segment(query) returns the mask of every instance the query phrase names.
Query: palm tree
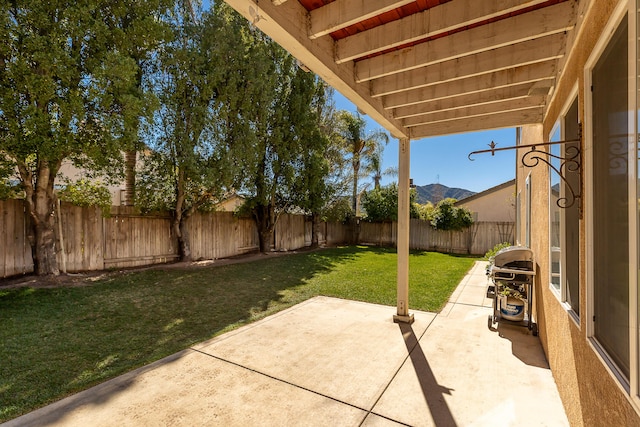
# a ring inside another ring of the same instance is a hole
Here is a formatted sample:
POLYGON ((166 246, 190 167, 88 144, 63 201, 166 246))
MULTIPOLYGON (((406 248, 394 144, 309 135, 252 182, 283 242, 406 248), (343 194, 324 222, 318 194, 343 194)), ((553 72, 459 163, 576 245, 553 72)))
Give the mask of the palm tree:
POLYGON ((382 172, 382 163, 384 147, 381 145, 379 145, 378 149, 373 153, 369 160, 367 171, 371 176, 373 180, 375 189, 380 189, 380 182, 383 176, 397 176, 398 172, 397 167, 389 167, 382 172))
POLYGON ((340 126, 340 133, 342 137, 345 150, 351 161, 353 175, 352 178, 352 209, 355 215, 358 215, 359 210, 358 201, 358 186, 362 171, 363 165, 367 166, 371 163, 371 159, 375 157, 377 152, 381 152, 383 145, 388 143, 388 134, 380 130, 367 134, 366 131, 366 122, 359 113, 353 114, 347 111, 341 111, 337 113, 340 126))

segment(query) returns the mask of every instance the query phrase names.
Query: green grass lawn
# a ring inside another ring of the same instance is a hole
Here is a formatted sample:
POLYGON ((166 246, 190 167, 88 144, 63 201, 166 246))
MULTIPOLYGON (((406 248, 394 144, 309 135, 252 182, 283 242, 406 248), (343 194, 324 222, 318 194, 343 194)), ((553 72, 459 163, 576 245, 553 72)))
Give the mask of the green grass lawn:
MULTIPOLYGON (((75 287, 0 289, 0 423, 186 348, 194 344, 269 315, 317 295, 322 295, 396 306, 396 255, 394 249, 346 247, 262 259, 248 263, 187 269, 172 268, 125 272, 97 281, 88 280, 75 287)), ((471 267, 476 258, 415 251, 410 258, 410 308, 416 310, 439 311, 464 275, 471 267)))

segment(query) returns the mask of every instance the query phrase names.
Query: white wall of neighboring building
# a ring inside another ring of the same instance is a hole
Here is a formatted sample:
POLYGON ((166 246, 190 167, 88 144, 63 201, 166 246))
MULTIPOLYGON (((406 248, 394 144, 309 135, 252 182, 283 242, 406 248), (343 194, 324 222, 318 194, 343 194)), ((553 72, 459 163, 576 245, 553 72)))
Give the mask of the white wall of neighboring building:
POLYGON ((488 222, 514 222, 516 217, 515 212, 515 194, 516 190, 515 179, 456 202, 456 207, 464 207, 473 213, 474 221, 479 222, 487 221, 488 222))
MULTIPOLYGON (((58 175, 63 180, 57 180, 56 184, 64 184, 63 179, 69 179, 72 183, 86 177, 86 175, 83 170, 78 168, 69 160, 64 160, 60 168, 58 175)), ((123 204, 125 187, 123 183, 114 185, 110 185, 104 180, 101 182, 107 187, 111 194, 112 205, 117 206, 123 204)), ((98 181, 100 180, 89 179, 92 181, 98 181)))

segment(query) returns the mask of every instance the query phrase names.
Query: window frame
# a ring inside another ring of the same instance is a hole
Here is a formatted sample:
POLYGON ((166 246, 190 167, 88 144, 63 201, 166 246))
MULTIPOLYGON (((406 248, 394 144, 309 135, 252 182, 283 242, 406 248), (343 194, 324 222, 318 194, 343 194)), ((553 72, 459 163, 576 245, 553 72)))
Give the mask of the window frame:
MULTIPOLYGON (((634 407, 640 414, 639 378, 640 374, 640 361, 638 355, 638 277, 636 269, 638 264, 638 210, 637 201, 638 194, 637 175, 638 161, 628 167, 629 205, 629 301, 629 380, 625 377, 595 337, 595 294, 594 271, 595 266, 594 245, 594 205, 591 197, 583 197, 586 241, 585 268, 586 289, 585 302, 586 337, 589 345, 615 382, 634 407)), ((628 47, 629 51, 628 70, 628 112, 630 116, 628 122, 628 154, 632 160, 638 156, 637 125, 637 116, 640 100, 637 93, 638 83, 636 79, 639 55, 637 37, 639 35, 637 9, 640 5, 640 0, 621 0, 616 7, 584 66, 584 147, 583 152, 584 194, 592 195, 594 190, 593 125, 593 96, 591 90, 593 79, 593 71, 611 41, 613 36, 625 17, 628 19, 628 47)))
MULTIPOLYGON (((568 245, 566 237, 567 226, 566 209, 559 209, 560 219, 559 229, 560 237, 560 285, 558 290, 553 284, 551 280, 553 274, 552 269, 552 248, 551 243, 553 203, 551 191, 551 174, 555 173, 549 166, 549 273, 549 288, 559 301, 568 313, 575 324, 580 330, 580 315, 574 309, 568 300, 567 263, 567 257, 568 245)), ((555 123, 549 135, 549 141, 553 143, 553 135, 559 131, 559 141, 567 140, 566 129, 566 124, 567 116, 575 103, 577 103, 579 109, 579 83, 576 82, 565 102, 555 123)), ((566 197, 564 185, 560 185, 560 198, 566 197)), ((564 155, 565 151, 565 145, 560 145, 560 156, 564 155)), ((578 295, 578 305, 582 300, 581 295, 578 295)), ((581 200, 576 200, 576 203, 581 203, 581 200)))

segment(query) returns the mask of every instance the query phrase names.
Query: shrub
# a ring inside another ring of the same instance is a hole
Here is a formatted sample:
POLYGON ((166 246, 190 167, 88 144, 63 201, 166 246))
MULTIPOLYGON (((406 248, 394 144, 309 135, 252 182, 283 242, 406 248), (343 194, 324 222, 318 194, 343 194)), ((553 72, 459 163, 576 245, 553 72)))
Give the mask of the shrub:
POLYGON ((468 209, 454 206, 456 200, 452 198, 448 198, 438 202, 434 210, 431 224, 438 230, 451 230, 458 231, 467 228, 473 224, 473 218, 471 213, 468 209))
POLYGON ((68 184, 62 189, 58 191, 58 196, 60 200, 68 202, 78 206, 97 206, 101 208, 102 216, 109 217, 112 203, 110 192, 107 187, 98 182, 93 182, 82 179, 72 183, 68 184))
POLYGON ((496 245, 490 250, 485 253, 484 259, 491 261, 500 250, 505 248, 511 246, 511 243, 507 242, 503 242, 496 245))
MULTIPOLYGON (((366 213, 365 220, 372 222, 397 221, 398 217, 398 188, 396 182, 392 184, 369 191, 364 194, 362 200, 362 208, 366 213)), ((412 188, 410 195, 410 218, 419 218, 419 213, 415 203, 416 193, 412 188)))

